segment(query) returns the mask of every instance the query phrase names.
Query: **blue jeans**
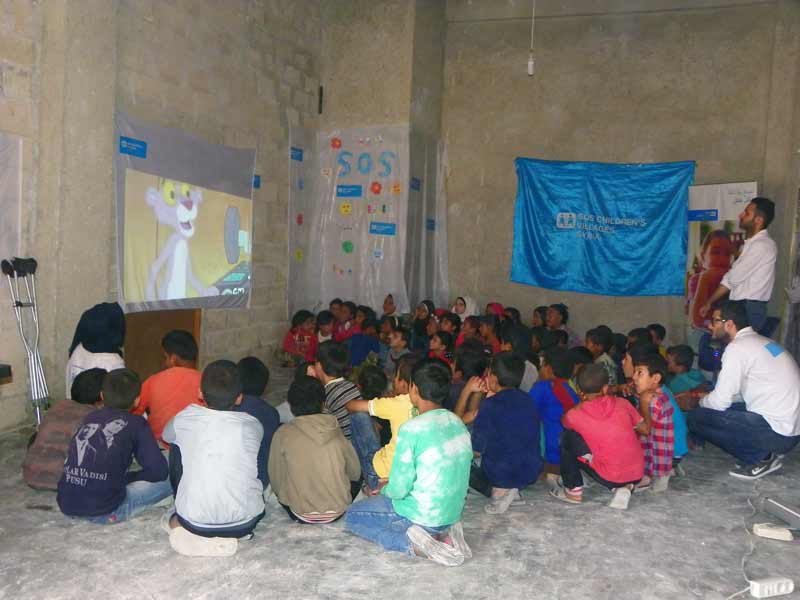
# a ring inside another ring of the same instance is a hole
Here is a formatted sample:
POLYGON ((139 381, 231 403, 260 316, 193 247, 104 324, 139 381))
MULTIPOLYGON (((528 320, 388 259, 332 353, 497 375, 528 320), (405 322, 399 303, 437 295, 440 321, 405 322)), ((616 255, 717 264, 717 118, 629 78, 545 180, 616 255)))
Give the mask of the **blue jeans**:
POLYGON ((381 448, 379 440, 374 428, 372 419, 368 413, 362 412, 358 412, 350 414, 351 422, 351 442, 355 449, 359 459, 363 476, 368 486, 373 489, 377 488, 379 479, 373 467, 373 460, 374 454, 381 448))
POLYGON ((172 491, 169 480, 168 479, 158 482, 136 481, 126 485, 126 496, 122 503, 112 512, 106 515, 90 517, 84 519, 97 524, 113 524, 127 520, 137 515, 158 502, 171 495, 172 491))
MULTIPOLYGON (((362 500, 351 505, 347 510, 345 516, 345 525, 347 530, 358 536, 380 545, 387 550, 414 555, 413 548, 405 532, 415 523, 399 515, 394 511, 391 499, 383 495, 379 495, 362 500)), ((434 527, 419 526, 433 535, 438 535, 450 526, 434 527)))
POLYGON ((766 322, 767 316, 767 302, 749 300, 745 300, 745 305, 746 311, 750 324, 755 332, 759 332, 766 322))
POLYGON ((767 458, 771 452, 785 454, 795 447, 800 440, 800 436, 788 437, 776 433, 762 416, 742 409, 744 405, 739 403, 724 411, 699 407, 686 413, 686 420, 690 432, 701 439, 706 440, 732 455, 743 465, 752 465, 767 458))

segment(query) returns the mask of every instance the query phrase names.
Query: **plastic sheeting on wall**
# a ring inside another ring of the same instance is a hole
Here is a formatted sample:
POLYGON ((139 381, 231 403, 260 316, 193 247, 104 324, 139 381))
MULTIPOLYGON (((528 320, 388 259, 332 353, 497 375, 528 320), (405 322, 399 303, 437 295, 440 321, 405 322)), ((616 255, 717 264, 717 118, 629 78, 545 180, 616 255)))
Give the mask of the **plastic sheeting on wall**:
POLYGON ((291 313, 302 308, 320 311, 334 296, 373 306, 379 313, 386 294, 391 293, 399 310, 405 312, 422 299, 434 296, 441 305, 447 303, 446 206, 437 188, 441 180, 437 175, 437 144, 415 137, 411 148, 408 126, 398 125, 339 130, 314 135, 298 127, 290 132, 290 159, 289 252, 291 264, 289 272, 289 307, 291 313))

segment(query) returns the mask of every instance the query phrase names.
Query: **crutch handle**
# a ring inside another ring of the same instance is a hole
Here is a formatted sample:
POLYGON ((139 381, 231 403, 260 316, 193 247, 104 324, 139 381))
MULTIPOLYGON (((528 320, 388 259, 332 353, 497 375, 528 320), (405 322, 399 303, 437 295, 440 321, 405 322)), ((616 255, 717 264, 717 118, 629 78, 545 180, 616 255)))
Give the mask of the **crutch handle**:
POLYGON ((29 274, 34 275, 37 269, 38 263, 34 258, 24 258, 14 257, 12 261, 13 270, 14 269, 19 277, 24 277, 29 274))
POLYGON ((7 276, 14 276, 14 268, 11 262, 5 259, 4 258, 0 264, 2 269, 2 273, 7 276))

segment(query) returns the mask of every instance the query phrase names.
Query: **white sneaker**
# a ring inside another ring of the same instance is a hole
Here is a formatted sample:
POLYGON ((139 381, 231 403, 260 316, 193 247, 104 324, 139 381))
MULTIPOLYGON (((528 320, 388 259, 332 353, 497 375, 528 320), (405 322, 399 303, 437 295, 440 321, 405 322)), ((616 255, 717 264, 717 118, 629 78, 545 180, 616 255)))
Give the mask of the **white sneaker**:
POLYGON ((519 490, 515 488, 512 488, 507 491, 505 495, 498 497, 494 497, 489 501, 491 502, 484 507, 486 513, 491 514, 501 514, 505 513, 511 504, 516 500, 520 500, 519 490))
POLYGON ((626 487, 622 487, 620 488, 616 488, 612 498, 608 505, 611 508, 622 510, 627 510, 631 496, 631 490, 626 487))
POLYGON ((172 530, 170 534, 170 544, 175 551, 180 554, 185 556, 212 557, 225 557, 234 555, 238 548, 238 541, 234 538, 229 538, 213 537, 209 538, 195 535, 181 527, 172 530))
POLYGON ((654 494, 666 492, 668 488, 670 477, 670 475, 666 475, 653 480, 650 488, 650 493, 654 494))
POLYGON ((472 558, 472 553, 471 549, 465 540, 464 535, 462 521, 459 521, 450 526, 448 531, 448 535, 452 543, 453 547, 464 555, 465 559, 469 559, 472 558))
POLYGON ((413 525, 405 532, 412 545, 417 555, 424 557, 444 566, 458 566, 464 563, 465 557, 461 552, 454 547, 436 540, 424 529, 417 525, 413 525))

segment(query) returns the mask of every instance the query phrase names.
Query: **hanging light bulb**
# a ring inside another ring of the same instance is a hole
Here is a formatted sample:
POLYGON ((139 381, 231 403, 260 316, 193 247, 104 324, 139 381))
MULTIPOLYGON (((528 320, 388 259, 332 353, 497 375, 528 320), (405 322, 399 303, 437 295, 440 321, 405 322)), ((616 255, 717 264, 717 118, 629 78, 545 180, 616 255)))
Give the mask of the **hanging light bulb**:
POLYGON ((528 76, 533 76, 535 71, 534 58, 534 34, 535 12, 535 6, 536 0, 532 0, 531 34, 530 39, 530 44, 529 55, 527 65, 527 72, 528 76))

